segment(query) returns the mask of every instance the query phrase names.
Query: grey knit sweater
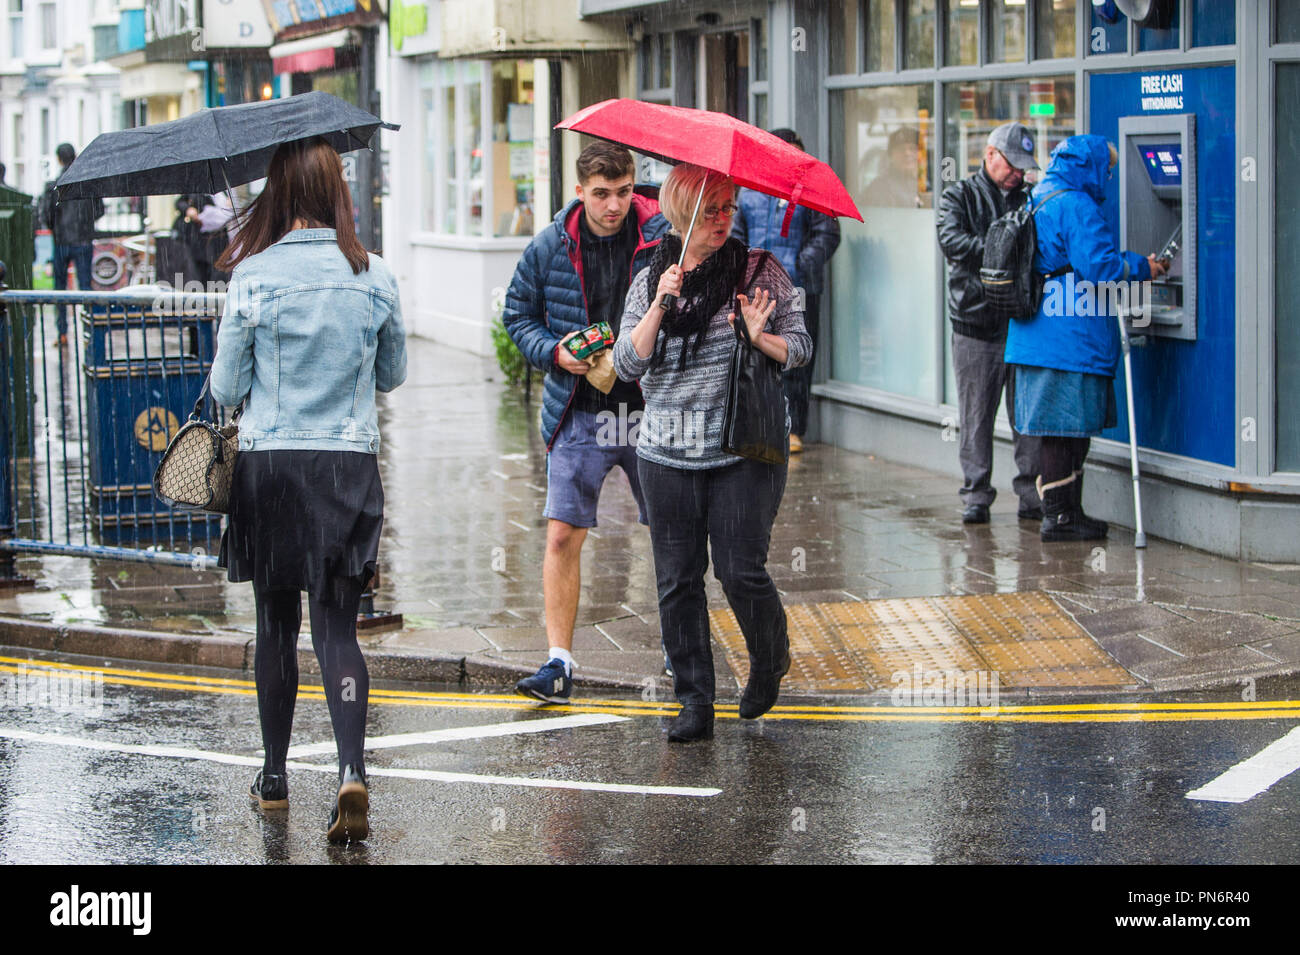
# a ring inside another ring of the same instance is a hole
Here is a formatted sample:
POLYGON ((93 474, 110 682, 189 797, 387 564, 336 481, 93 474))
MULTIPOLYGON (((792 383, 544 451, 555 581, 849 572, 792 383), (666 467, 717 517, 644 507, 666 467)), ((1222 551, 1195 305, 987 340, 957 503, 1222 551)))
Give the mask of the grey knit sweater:
MULTIPOLYGON (((735 335, 727 319, 733 308, 734 297, 713 316, 698 353, 688 355, 684 369, 678 370, 678 360, 685 341, 680 338, 669 341, 662 363, 650 373, 651 358, 639 358, 629 335, 649 308, 648 267, 636 275, 628 291, 619 337, 613 349, 613 363, 618 376, 626 381, 640 379, 646 405, 637 436, 637 455, 662 466, 690 469, 718 468, 742 460, 721 450, 721 430, 725 407, 729 367, 735 335)), ((812 344, 792 282, 774 255, 769 257, 745 293, 751 297, 758 288, 765 288, 777 298, 777 305, 767 324, 767 332, 784 338, 789 352, 785 370, 806 364, 811 358, 812 344)), ((753 269, 761 250, 751 250, 746 272, 753 269)), ((665 336, 660 330, 656 348, 665 336)))

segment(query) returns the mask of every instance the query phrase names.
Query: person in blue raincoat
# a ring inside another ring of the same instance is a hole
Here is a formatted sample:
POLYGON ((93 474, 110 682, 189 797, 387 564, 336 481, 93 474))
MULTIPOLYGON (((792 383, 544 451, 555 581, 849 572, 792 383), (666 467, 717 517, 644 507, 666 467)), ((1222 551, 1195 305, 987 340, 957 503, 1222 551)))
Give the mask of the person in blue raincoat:
POLYGON ((1004 361, 1016 366, 1015 414, 1018 431, 1043 437, 1038 488, 1045 507, 1040 536, 1043 541, 1100 539, 1107 535, 1107 523, 1087 517, 1082 508, 1082 468, 1093 436, 1118 422, 1113 382, 1121 356, 1120 333, 1115 306, 1122 284, 1159 278, 1167 266, 1154 256, 1119 250, 1101 212, 1107 184, 1117 163, 1116 149, 1101 136, 1085 135, 1066 138, 1052 152, 1045 176, 1032 192, 1037 238, 1034 270, 1046 275, 1068 265, 1072 271, 1046 281, 1041 306, 1030 320, 1010 322, 1004 361))
MULTIPOLYGON (((781 234, 787 206, 787 201, 749 189, 741 189, 737 199, 738 211, 733 220, 731 235, 752 248, 765 249, 773 253, 789 275, 796 289, 803 289, 805 322, 815 350, 817 345, 819 305, 824 285, 824 268, 840 242, 840 231, 837 219, 798 205, 792 215, 787 235, 781 234)), ((807 427, 813 366, 811 358, 808 363, 783 373, 782 378, 790 422, 790 453, 802 452, 802 439, 807 427)), ((770 131, 783 140, 804 150, 803 141, 793 129, 780 128, 770 131)))

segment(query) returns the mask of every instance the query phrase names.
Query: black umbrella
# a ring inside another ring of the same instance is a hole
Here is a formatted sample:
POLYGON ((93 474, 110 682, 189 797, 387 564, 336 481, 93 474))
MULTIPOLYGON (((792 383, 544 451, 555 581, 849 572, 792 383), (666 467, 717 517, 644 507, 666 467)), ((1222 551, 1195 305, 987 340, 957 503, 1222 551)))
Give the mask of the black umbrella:
POLYGON ((274 150, 283 143, 320 136, 341 153, 368 147, 377 128, 400 128, 330 94, 318 90, 281 99, 208 109, 169 122, 97 135, 60 178, 56 191, 58 199, 199 193, 212 194, 265 176, 274 150))

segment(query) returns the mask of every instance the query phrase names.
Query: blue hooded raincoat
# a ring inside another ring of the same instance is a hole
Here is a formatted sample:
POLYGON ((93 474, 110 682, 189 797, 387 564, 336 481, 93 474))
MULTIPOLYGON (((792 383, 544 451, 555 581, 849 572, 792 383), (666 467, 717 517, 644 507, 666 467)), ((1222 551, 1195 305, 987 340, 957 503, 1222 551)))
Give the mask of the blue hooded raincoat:
POLYGON ((1068 394, 1105 399, 1111 391, 1108 383, 1072 381, 1075 374, 1114 378, 1120 357, 1120 335, 1112 295, 1102 293, 1102 283, 1135 282, 1152 278, 1146 257, 1119 249, 1101 212, 1109 176, 1109 147, 1104 136, 1083 135, 1067 138, 1053 150, 1045 176, 1032 192, 1032 203, 1037 208, 1051 193, 1065 189, 1036 213, 1037 247, 1033 268, 1044 275, 1069 264, 1072 272, 1047 280, 1039 310, 1028 320, 1010 322, 1004 361, 1026 368, 1017 369, 1016 426, 1029 434, 1083 434, 1099 432, 1096 409, 1062 407, 1068 394), (1035 369, 1051 369, 1072 375, 1035 375, 1035 369), (1043 415, 1043 403, 1056 405, 1043 415))

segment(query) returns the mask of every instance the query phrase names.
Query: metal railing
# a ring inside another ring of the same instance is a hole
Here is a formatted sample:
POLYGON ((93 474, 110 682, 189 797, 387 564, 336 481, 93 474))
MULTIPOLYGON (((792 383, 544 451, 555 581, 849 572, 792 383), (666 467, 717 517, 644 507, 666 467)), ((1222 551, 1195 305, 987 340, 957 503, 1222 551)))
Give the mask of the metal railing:
POLYGON ((184 293, 156 287, 114 292, 52 292, 4 290, 0 285, 0 364, 5 378, 0 389, 0 576, 12 573, 15 553, 59 554, 212 568, 221 530, 220 516, 169 507, 152 494, 151 476, 168 441, 189 414, 214 357, 216 324, 225 295, 217 293, 184 293), (66 338, 59 335, 61 313, 66 321, 66 338))

